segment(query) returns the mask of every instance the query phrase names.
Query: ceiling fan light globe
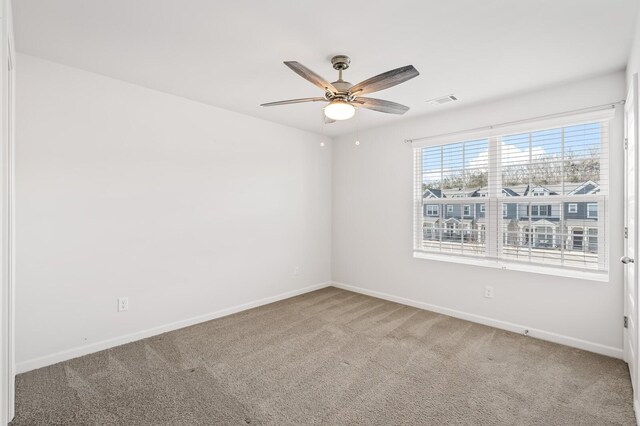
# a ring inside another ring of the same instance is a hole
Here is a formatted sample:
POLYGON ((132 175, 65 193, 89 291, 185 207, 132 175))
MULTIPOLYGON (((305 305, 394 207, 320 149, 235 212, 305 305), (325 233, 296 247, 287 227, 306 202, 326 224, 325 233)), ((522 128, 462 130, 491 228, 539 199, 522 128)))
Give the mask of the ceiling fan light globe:
POLYGON ((347 102, 338 100, 330 102, 324 109, 324 113, 329 119, 336 120, 345 120, 349 119, 353 117, 355 113, 355 107, 347 102))

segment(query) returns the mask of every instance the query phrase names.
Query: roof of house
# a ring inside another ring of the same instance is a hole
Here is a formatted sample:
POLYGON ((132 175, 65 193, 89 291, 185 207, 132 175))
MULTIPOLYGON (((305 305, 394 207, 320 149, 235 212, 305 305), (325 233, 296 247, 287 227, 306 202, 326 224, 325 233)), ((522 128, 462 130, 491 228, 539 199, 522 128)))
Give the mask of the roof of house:
POLYGON ((503 191, 507 193, 508 195, 513 196, 519 196, 519 194, 512 189, 510 188, 505 188, 507 187, 503 188, 503 191))
POLYGON ((427 188, 424 192, 423 194, 423 198, 429 198, 428 192, 429 193, 434 197, 437 198, 446 198, 446 195, 444 195, 442 190, 438 189, 427 188))
MULTIPOLYGON (((480 197, 488 192, 488 187, 482 187, 474 190, 466 189, 462 188, 440 189, 427 188, 423 194, 423 198, 455 198, 480 197)), ((563 193, 563 184, 552 184, 548 185, 515 185, 501 188, 508 196, 527 196, 538 190, 542 190, 546 192, 550 195, 558 195, 563 193)), ((594 194, 599 192, 600 188, 599 184, 590 180, 579 185, 567 195, 579 195, 594 194)), ((567 187, 566 183, 564 186, 567 187)))
POLYGON ((598 192, 600 188, 598 184, 590 180, 579 186, 578 186, 578 187, 569 193, 569 195, 581 195, 592 194, 598 192))
MULTIPOLYGON (((529 195, 529 193, 533 193, 537 190, 538 190, 542 189, 544 192, 548 192, 550 196, 551 195, 558 195, 558 192, 557 192, 553 190, 549 187, 538 185, 533 186, 527 185, 527 186, 523 193, 523 197, 529 195)), ((561 186, 559 189, 561 192, 561 186)))

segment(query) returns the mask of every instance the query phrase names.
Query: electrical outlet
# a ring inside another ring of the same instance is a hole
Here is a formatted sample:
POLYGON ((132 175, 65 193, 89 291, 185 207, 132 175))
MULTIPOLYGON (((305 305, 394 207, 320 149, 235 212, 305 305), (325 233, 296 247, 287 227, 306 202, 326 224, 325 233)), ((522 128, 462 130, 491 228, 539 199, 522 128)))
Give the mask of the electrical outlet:
POLYGON ((485 286, 485 292, 484 294, 485 298, 493 298, 494 294, 494 288, 491 286, 485 286))
POLYGON ((129 306, 128 297, 122 297, 118 298, 118 312, 127 311, 129 306))
POLYGON ((299 266, 295 266, 293 269, 293 275, 295 276, 299 276, 300 274, 300 268, 299 266))

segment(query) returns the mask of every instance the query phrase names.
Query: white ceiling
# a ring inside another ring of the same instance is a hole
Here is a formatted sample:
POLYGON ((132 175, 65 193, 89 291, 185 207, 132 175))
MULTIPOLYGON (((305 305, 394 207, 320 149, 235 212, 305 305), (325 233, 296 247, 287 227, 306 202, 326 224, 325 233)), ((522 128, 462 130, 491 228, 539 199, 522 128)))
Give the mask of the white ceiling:
MULTIPOLYGON (((281 64, 285 60, 296 60, 332 81, 338 77, 328 60, 339 52, 351 55, 352 63, 344 78, 353 83, 394 68, 412 63, 422 74, 413 80, 370 96, 400 102, 412 108, 404 117, 363 110, 358 115, 358 125, 364 128, 583 77, 624 69, 629 53, 638 4, 637 0, 428 0, 360 1, 240 0, 16 0, 14 6, 17 51, 217 106, 318 133, 322 130, 322 104, 318 103, 262 108, 259 103, 302 97, 321 96, 321 91, 281 64), (425 100, 453 93, 462 100, 446 106, 427 105, 425 100)), ((325 132, 331 136, 355 130, 355 119, 325 126, 325 132)))

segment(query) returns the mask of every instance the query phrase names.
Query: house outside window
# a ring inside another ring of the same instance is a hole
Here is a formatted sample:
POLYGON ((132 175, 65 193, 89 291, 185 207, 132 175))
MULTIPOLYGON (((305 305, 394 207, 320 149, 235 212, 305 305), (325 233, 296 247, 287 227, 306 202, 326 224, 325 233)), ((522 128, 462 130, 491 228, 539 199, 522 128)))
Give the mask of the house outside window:
POLYGON ((531 124, 532 131, 526 131, 525 125, 517 124, 518 132, 487 130, 487 137, 460 141, 448 136, 440 144, 436 139, 423 142, 412 141, 417 166, 415 170, 417 202, 416 227, 421 230, 414 240, 414 256, 469 263, 473 257, 496 263, 497 267, 573 276, 571 271, 582 271, 581 277, 603 280, 607 277, 609 261, 605 229, 607 225, 609 122, 614 112, 590 113, 588 121, 578 116, 553 119, 563 125, 546 127, 538 123, 531 124), (421 203, 447 206, 446 222, 430 220, 435 233, 444 235, 436 241, 423 241, 422 223, 433 210, 422 210, 421 203), (427 189, 437 197, 422 200, 422 194, 427 189), (475 197, 483 203, 470 203, 475 197), (544 196, 545 204, 539 203, 544 196))
POLYGON ((437 205, 427 205, 426 207, 428 216, 438 216, 439 214, 439 206, 437 205))

